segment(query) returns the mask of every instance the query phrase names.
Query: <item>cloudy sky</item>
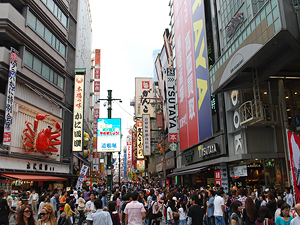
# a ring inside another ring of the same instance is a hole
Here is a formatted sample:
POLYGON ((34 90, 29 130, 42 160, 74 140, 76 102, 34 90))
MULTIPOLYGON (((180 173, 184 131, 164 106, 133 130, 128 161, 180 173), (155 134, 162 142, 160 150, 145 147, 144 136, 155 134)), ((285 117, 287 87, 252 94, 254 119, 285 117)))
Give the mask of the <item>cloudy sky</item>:
MULTIPOLYGON (((112 90, 112 98, 122 99, 122 103, 113 103, 112 118, 122 118, 122 134, 126 137, 128 133, 128 129, 133 125, 132 117, 134 114, 133 106, 130 106, 130 101, 133 100, 135 93, 135 77, 153 77, 153 61, 152 54, 153 50, 162 48, 163 44, 163 33, 165 28, 169 28, 170 17, 169 14, 169 0, 107 0, 90 0, 90 4, 92 16, 93 44, 93 49, 97 48, 101 49, 101 87, 100 98, 107 98, 107 90, 112 90)), ((100 115, 101 118, 107 118, 107 108, 103 107, 103 102, 101 102, 100 115)))

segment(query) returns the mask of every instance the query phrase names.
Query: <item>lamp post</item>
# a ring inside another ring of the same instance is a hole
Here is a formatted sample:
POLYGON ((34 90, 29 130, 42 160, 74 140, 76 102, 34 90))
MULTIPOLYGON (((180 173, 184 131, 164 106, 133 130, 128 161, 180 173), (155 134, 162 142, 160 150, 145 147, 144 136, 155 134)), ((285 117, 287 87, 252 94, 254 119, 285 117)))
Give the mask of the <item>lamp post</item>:
MULTIPOLYGON (((108 152, 107 157, 107 188, 109 198, 111 194, 112 182, 112 174, 111 165, 112 153, 110 152, 108 152)), ((108 90, 108 95, 107 99, 98 99, 97 102, 98 102, 102 100, 107 101, 108 105, 107 109, 108 115, 108 119, 111 119, 112 103, 112 101, 117 100, 121 102, 123 101, 120 99, 112 99, 112 90, 108 90)))

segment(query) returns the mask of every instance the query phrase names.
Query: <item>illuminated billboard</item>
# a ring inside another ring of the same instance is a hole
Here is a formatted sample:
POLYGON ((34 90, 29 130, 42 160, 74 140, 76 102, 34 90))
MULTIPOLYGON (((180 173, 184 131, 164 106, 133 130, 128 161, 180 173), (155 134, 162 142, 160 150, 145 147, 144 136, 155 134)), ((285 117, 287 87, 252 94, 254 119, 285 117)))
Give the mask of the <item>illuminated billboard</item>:
POLYGON ((106 119, 99 118, 97 121, 97 151, 100 152, 120 152, 121 148, 121 120, 120 118, 106 119))

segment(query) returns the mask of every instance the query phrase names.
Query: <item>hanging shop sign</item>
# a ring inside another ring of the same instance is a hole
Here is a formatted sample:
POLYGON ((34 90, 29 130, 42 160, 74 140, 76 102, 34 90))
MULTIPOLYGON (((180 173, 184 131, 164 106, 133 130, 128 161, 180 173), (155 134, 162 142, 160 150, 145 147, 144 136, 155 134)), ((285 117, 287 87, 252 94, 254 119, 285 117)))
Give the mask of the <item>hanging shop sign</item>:
POLYGON ((38 132, 38 128, 39 122, 44 120, 47 118, 45 117, 50 117, 50 115, 42 114, 37 114, 34 122, 34 126, 31 122, 25 121, 26 129, 23 130, 22 138, 24 151, 29 153, 32 152, 38 152, 48 157, 54 153, 60 151, 54 146, 59 145, 61 145, 61 141, 58 139, 61 135, 61 130, 62 130, 61 126, 58 122, 53 119, 51 119, 53 126, 54 124, 54 130, 52 127, 48 126, 49 127, 38 132))
POLYGON ((151 154, 151 135, 150 128, 151 130, 150 115, 148 114, 143 114, 143 129, 142 127, 143 135, 143 145, 144 155, 146 156, 150 156, 151 154))
POLYGON ((176 143, 170 143, 169 148, 171 151, 177 151, 178 147, 178 144, 176 143))
POLYGON ((83 164, 78 178, 78 180, 76 186, 77 189, 81 189, 82 187, 82 185, 86 177, 86 174, 89 168, 88 166, 84 165, 83 164))
POLYGON ((137 159, 144 159, 143 144, 143 122, 141 121, 137 121, 137 159))
POLYGON ((152 117, 155 117, 154 112, 154 105, 151 105, 151 98, 154 98, 153 79, 151 78, 135 78, 135 93, 136 105, 135 103, 136 111, 136 117, 141 118, 142 118, 142 114, 149 114, 151 118, 152 117))
POLYGON ((3 139, 3 145, 9 146, 10 148, 11 142, 11 132, 13 116, 13 109, 15 92, 16 80, 17 69, 18 53, 19 52, 12 48, 11 49, 10 64, 7 91, 6 105, 5 116, 4 128, 3 139))
POLYGON ((97 151, 100 152, 120 152, 121 150, 121 119, 119 118, 114 118, 112 119, 98 119, 97 122, 97 151))
POLYGON ((215 170, 214 174, 215 180, 215 185, 217 185, 217 184, 221 186, 221 171, 219 170, 215 170))
POLYGON ((214 144, 206 146, 202 145, 199 145, 198 148, 198 157, 204 157, 218 152, 217 145, 217 143, 214 143, 214 144))
POLYGON ((131 167, 132 163, 132 132, 131 129, 127 138, 127 159, 128 167, 131 167))
POLYGON ((247 173, 247 166, 245 165, 241 166, 238 166, 230 168, 230 177, 243 177, 248 176, 247 173))
POLYGON ((168 122, 169 142, 178 142, 178 120, 177 122, 178 117, 177 98, 176 78, 175 73, 175 68, 168 68, 166 69, 167 75, 167 108, 168 122))
POLYGON ((145 169, 145 160, 137 160, 137 170, 140 171, 144 171, 145 169))
POLYGON ((75 74, 74 95, 74 101, 73 122, 73 139, 72 150, 77 152, 83 150, 83 136, 84 116, 84 83, 85 78, 83 74, 75 74))
POLYGON ((220 164, 221 178, 221 185, 223 188, 225 193, 228 193, 229 188, 228 181, 227 171, 227 167, 226 163, 222 163, 220 164))

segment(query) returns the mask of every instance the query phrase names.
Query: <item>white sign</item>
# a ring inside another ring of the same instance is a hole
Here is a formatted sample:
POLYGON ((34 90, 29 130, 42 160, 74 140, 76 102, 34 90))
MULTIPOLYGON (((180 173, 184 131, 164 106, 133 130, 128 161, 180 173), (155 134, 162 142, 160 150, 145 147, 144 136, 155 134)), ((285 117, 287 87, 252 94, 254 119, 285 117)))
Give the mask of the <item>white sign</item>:
POLYGON ((143 122, 141 121, 137 121, 137 159, 144 159, 143 144, 143 122))
POLYGON ((121 150, 121 123, 121 119, 119 118, 108 119, 104 118, 105 119, 98 119, 97 122, 97 151, 100 152, 120 152, 121 150))
POLYGON ((129 135, 127 139, 127 160, 128 168, 130 168, 132 164, 132 135, 129 135))
POLYGON ((77 189, 81 189, 82 187, 82 185, 85 179, 85 177, 89 167, 85 165, 82 165, 81 172, 80 170, 80 175, 79 175, 76 187, 77 189))
POLYGON ((226 163, 222 163, 220 164, 221 178, 221 185, 223 188, 225 193, 227 193, 229 189, 228 190, 229 186, 228 188, 228 183, 227 168, 226 163))
POLYGON ((241 166, 239 166, 231 168, 230 169, 230 177, 243 177, 248 176, 247 173, 247 166, 245 165, 241 166))
POLYGON ((178 115, 177 94, 175 70, 175 68, 167 68, 167 106, 168 124, 169 138, 169 142, 178 142, 178 115))
POLYGON ((158 172, 162 171, 162 163, 160 163, 156 165, 156 172, 158 172))
POLYGON ((10 146, 11 142, 11 131, 13 116, 13 108, 15 91, 16 81, 17 65, 18 57, 17 53, 14 52, 14 49, 11 49, 10 67, 9 70, 8 86, 7 91, 6 105, 5 116, 4 128, 3 139, 3 145, 5 145, 10 146))
POLYGON ((151 78, 135 78, 135 95, 136 105, 135 103, 136 111, 136 117, 141 118, 142 118, 142 114, 149 114, 151 118, 152 117, 155 117, 154 112, 154 105, 149 104, 154 101, 150 98, 154 98, 153 79, 151 78))
POLYGON ((172 151, 176 151, 178 147, 177 143, 171 143, 169 146, 170 150, 172 151))
POLYGON ((73 142, 72 146, 73 146, 72 150, 75 151, 82 151, 83 149, 83 137, 84 115, 83 117, 84 109, 84 75, 75 74, 74 95, 74 101, 73 122, 73 142))
POLYGON ((151 126, 150 119, 150 115, 148 114, 143 114, 143 139, 144 155, 146 156, 150 156, 151 154, 151 134, 150 130, 151 126))
POLYGON ((144 171, 145 169, 145 160, 137 160, 137 170, 140 171, 144 171))

